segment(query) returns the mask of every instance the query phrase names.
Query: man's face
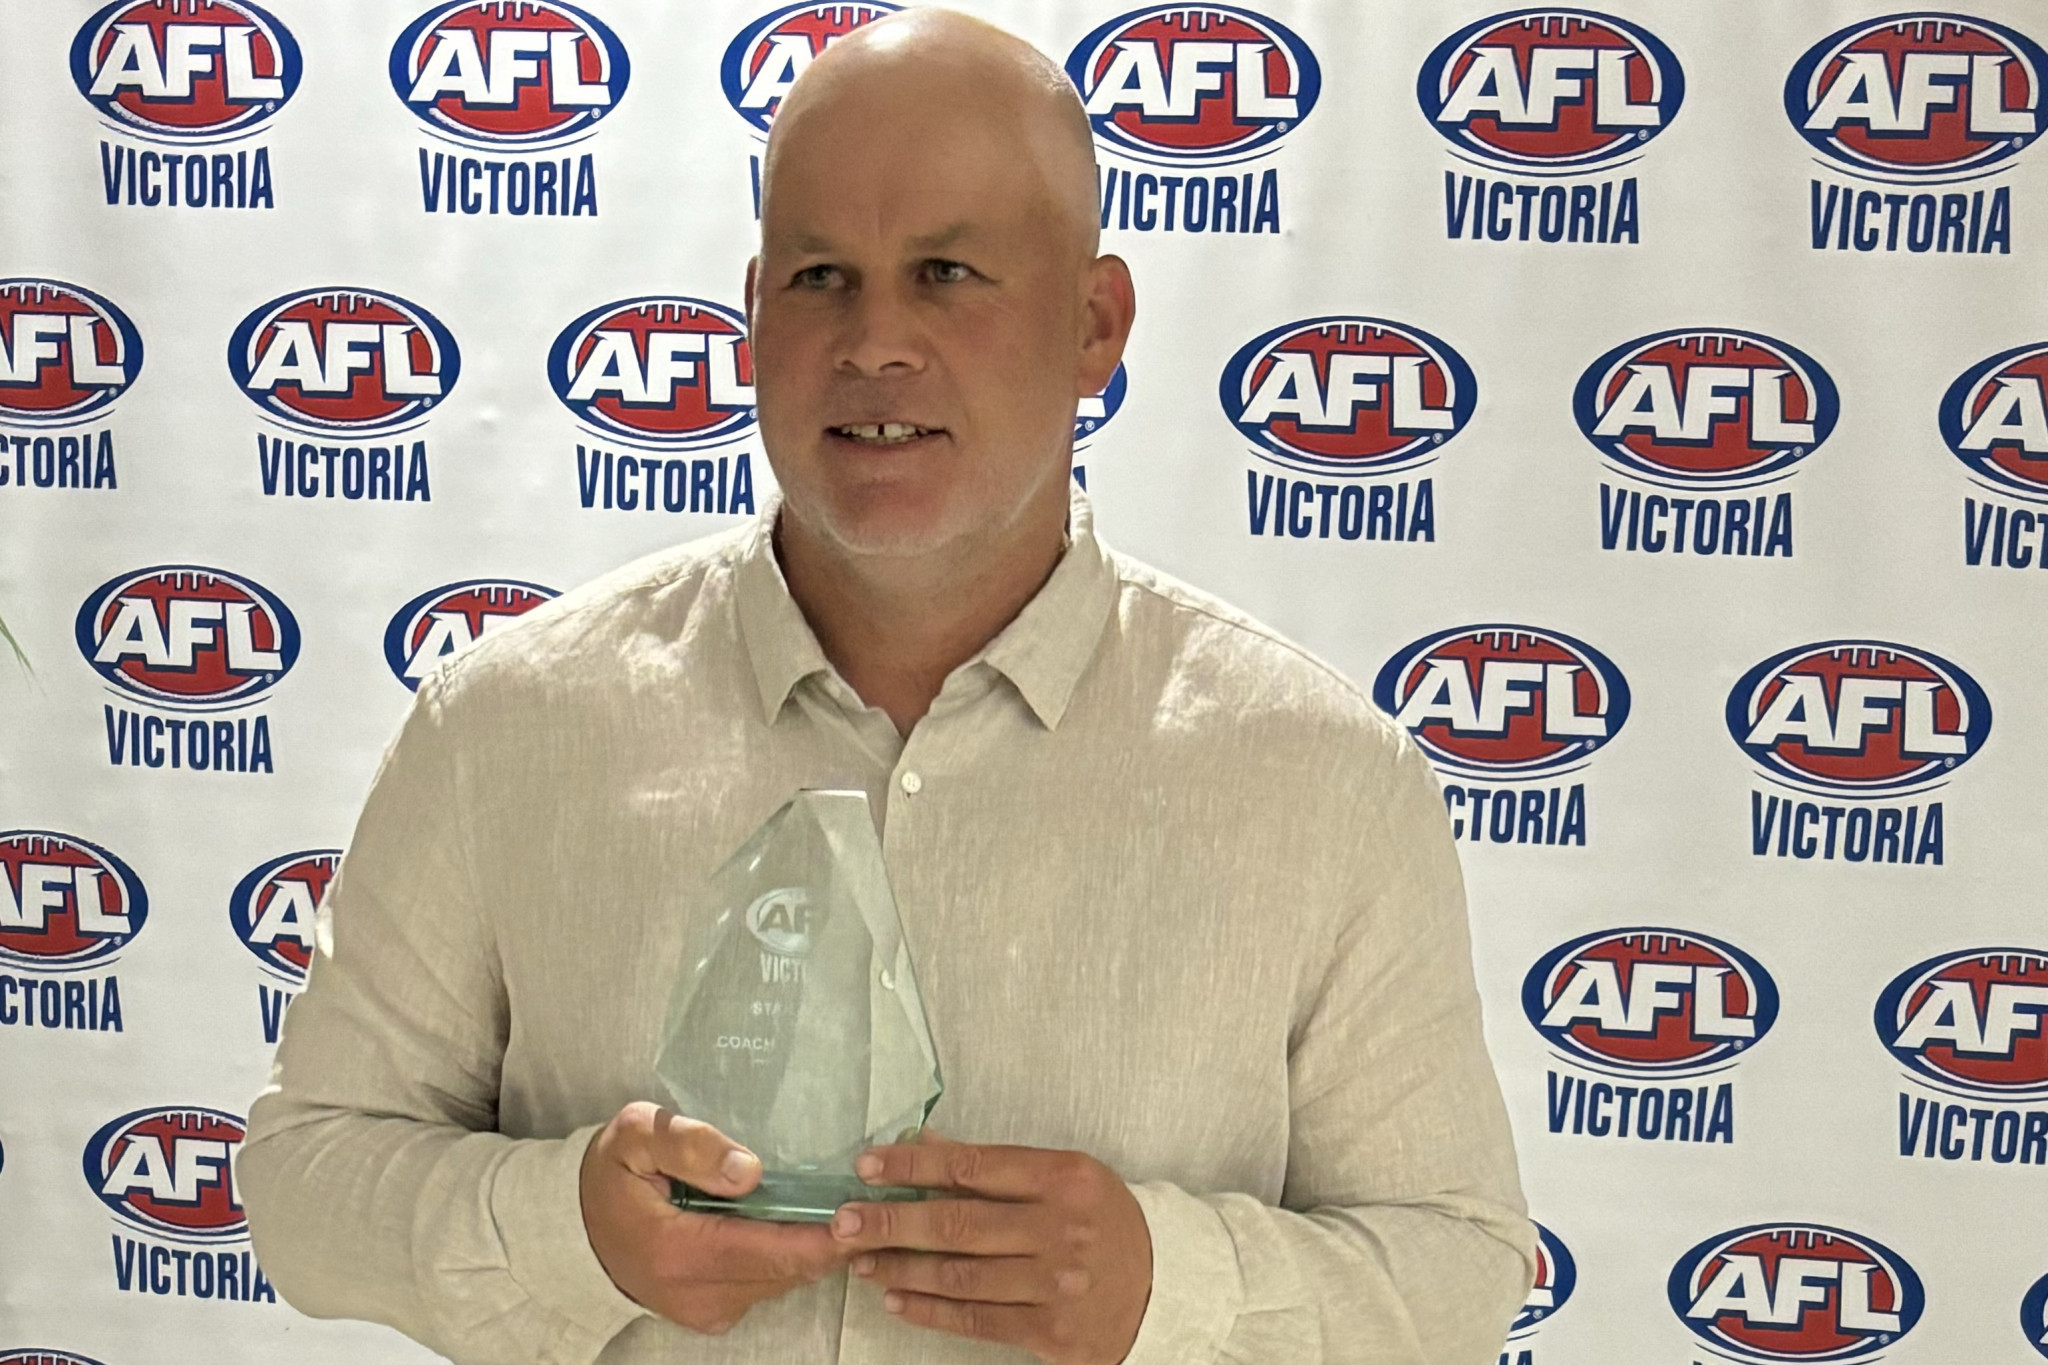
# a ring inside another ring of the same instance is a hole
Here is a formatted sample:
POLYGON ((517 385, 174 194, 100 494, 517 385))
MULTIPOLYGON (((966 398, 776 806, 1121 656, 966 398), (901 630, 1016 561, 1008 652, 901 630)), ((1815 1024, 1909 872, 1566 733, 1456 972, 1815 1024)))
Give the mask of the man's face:
POLYGON ((1092 381, 1082 354, 1084 253, 1067 220, 1060 218, 1014 124, 971 111, 949 113, 885 90, 843 93, 782 133, 764 216, 762 252, 750 274, 750 309, 759 416, 767 452, 792 515, 842 554, 915 556, 1001 536, 1055 480, 1063 507, 1076 396, 1092 381))

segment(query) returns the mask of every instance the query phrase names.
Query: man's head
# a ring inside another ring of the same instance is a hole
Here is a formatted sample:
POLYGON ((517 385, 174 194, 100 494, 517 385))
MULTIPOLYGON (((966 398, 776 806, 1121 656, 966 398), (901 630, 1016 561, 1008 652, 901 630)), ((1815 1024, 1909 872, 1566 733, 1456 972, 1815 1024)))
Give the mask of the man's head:
POLYGON ((1076 95, 1057 66, 1017 38, 956 12, 914 9, 861 28, 833 45, 802 76, 778 110, 763 169, 762 250, 749 269, 748 297, 759 411, 766 448, 798 531, 836 557, 1004 554, 1034 528, 1063 521, 1076 401, 1106 384, 1120 357, 1134 309, 1128 273, 1115 257, 1099 258, 1092 136, 1076 95))

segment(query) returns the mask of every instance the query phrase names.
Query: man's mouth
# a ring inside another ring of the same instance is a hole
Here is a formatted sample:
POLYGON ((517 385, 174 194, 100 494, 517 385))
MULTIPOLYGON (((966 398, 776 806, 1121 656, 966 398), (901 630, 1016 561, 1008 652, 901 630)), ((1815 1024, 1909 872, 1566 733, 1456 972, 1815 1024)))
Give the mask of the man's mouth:
POLYGON ((828 428, 832 434, 856 443, 873 446, 899 445, 927 436, 939 434, 943 429, 925 427, 913 424, 896 422, 862 424, 844 424, 828 428))

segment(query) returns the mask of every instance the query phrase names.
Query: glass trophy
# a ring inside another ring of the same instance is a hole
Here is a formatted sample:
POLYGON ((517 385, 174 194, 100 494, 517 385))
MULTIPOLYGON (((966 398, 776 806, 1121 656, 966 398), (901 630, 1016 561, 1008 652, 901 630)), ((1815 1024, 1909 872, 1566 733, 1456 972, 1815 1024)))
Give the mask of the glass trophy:
POLYGON ((823 1222, 846 1201, 921 1200, 924 1190, 867 1185, 854 1173, 853 1160, 868 1146, 914 1138, 943 1090, 938 1064, 865 792, 803 790, 783 806, 711 877, 708 913, 692 917, 655 1067, 681 1114, 711 1124, 758 1155, 764 1172, 757 1188, 739 1199, 724 1199, 676 1181, 670 1199, 680 1208, 778 1221, 823 1222))

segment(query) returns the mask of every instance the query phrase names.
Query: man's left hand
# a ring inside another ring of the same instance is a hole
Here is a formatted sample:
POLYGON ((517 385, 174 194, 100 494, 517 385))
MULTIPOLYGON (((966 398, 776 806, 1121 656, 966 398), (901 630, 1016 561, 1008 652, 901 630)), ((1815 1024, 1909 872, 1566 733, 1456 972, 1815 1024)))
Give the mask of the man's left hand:
POLYGON ((1142 1211, 1123 1181, 1104 1164, 1080 1152, 950 1142, 928 1134, 923 1142, 877 1147, 862 1155, 856 1169, 868 1183, 929 1188, 944 1196, 920 1202, 856 1203, 841 1208, 831 1224, 834 1237, 861 1251, 852 1262, 853 1273, 883 1288, 886 1309, 917 1326, 1019 1346, 1053 1365, 1119 1365, 1132 1347, 1149 1300, 1152 1268, 1151 1238, 1142 1211))

